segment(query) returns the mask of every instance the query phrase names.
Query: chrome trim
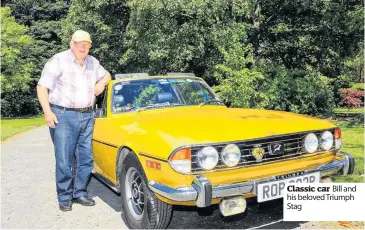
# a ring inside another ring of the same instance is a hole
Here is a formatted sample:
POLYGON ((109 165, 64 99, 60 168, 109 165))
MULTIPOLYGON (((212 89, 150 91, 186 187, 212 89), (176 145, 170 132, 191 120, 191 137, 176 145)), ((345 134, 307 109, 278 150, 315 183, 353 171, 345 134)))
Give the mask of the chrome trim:
MULTIPOLYGON (((257 138, 247 139, 243 140, 239 140, 223 142, 217 142, 201 144, 192 144, 178 147, 172 152, 175 152, 180 149, 182 148, 191 147, 202 147, 218 145, 231 144, 233 144, 243 142, 259 140, 270 138, 278 138, 293 135, 306 134, 310 132, 333 131, 336 127, 338 126, 326 129, 310 130, 309 130, 301 132, 292 133, 288 133, 280 135, 274 135, 257 138)), ((269 143, 271 142, 266 142, 269 143)))
MULTIPOLYGON (((225 197, 241 195, 252 193, 253 194, 257 194, 257 184, 280 180, 276 178, 279 174, 274 176, 265 178, 260 178, 253 180, 233 184, 221 185, 213 187, 208 179, 202 176, 195 176, 191 186, 181 187, 176 189, 162 184, 155 181, 150 181, 149 184, 150 189, 156 193, 168 199, 179 202, 190 201, 195 201, 198 207, 205 207, 211 205, 212 199, 217 198, 225 198, 225 197)), ((292 172, 288 174, 297 173, 304 175, 316 172, 320 172, 320 177, 322 178, 340 173, 347 176, 348 168, 354 167, 351 155, 344 153, 337 153, 342 156, 342 159, 336 159, 326 164, 318 165, 314 168, 298 172, 292 172)))
POLYGON ((224 171, 239 169, 244 168, 248 168, 265 165, 275 163, 289 161, 293 160, 306 158, 315 156, 319 156, 322 154, 327 154, 332 153, 334 156, 335 154, 334 150, 332 151, 324 151, 312 153, 310 154, 311 153, 298 154, 298 156, 297 157, 285 158, 280 158, 276 160, 268 161, 264 161, 251 165, 240 164, 236 166, 232 167, 227 167, 225 166, 220 168, 218 167, 214 168, 216 169, 210 170, 199 171, 188 173, 183 174, 185 175, 200 175, 203 173, 223 172, 224 171))
MULTIPOLYGON (((217 145, 223 145, 234 144, 239 145, 239 143, 242 143, 252 141, 256 141, 263 140, 269 138, 279 138, 287 136, 304 134, 303 135, 307 134, 311 132, 318 133, 318 135, 326 131, 333 131, 333 133, 336 128, 339 128, 337 126, 327 129, 309 130, 301 132, 283 134, 281 135, 275 135, 249 139, 223 142, 208 143, 202 144, 196 144, 184 145, 177 148, 173 150, 170 154, 168 158, 169 165, 173 168, 174 171, 180 174, 187 175, 199 175, 202 173, 206 173, 218 171, 229 170, 245 167, 251 167, 246 165, 241 165, 242 163, 234 167, 224 168, 215 168, 212 170, 204 170, 202 169, 198 171, 187 173, 182 173, 177 171, 171 166, 170 161, 171 156, 175 153, 181 149, 185 148, 204 147, 211 146, 215 148, 216 148, 217 145)), ((336 152, 335 148, 325 151, 319 151, 322 149, 317 149, 319 150, 311 154, 315 155, 330 152, 336 152)), ((289 139, 290 140, 294 140, 303 141, 303 137, 299 138, 289 139)), ((308 154, 310 153, 303 152, 297 154, 301 157, 303 156, 302 155, 308 154)), ((273 161, 269 161, 268 163, 273 163, 277 162, 274 159, 273 161)), ((290 159, 287 160, 297 159, 297 158, 294 157, 290 159)), ((261 163, 253 165, 254 166, 261 165, 261 163)), ((267 143, 275 143, 273 142, 264 142, 267 143)), ((281 158, 279 159, 284 159, 286 160, 285 158, 281 158)), ((241 155, 241 159, 242 157, 244 155, 241 155)))
POLYGON ((188 187, 184 187, 176 189, 166 186, 160 183, 154 181, 150 181, 148 185, 151 190, 156 193, 168 199, 176 201, 182 201, 180 202, 187 201, 195 201, 197 197, 197 192, 194 188, 190 186, 188 187))
POLYGON ((243 182, 245 183, 240 183, 229 185, 218 186, 213 188, 213 197, 211 198, 220 198, 239 195, 250 193, 254 190, 254 182, 243 182))
POLYGON ((197 194, 196 203, 197 207, 206 207, 211 205, 212 199, 212 187, 209 180, 206 178, 202 176, 197 176, 199 177, 195 177, 193 182, 192 187, 196 190, 197 194))
POLYGON ((343 175, 353 174, 355 165, 355 161, 353 157, 350 154, 342 152, 341 154, 344 155, 348 163, 344 168, 342 172, 342 176, 343 175))

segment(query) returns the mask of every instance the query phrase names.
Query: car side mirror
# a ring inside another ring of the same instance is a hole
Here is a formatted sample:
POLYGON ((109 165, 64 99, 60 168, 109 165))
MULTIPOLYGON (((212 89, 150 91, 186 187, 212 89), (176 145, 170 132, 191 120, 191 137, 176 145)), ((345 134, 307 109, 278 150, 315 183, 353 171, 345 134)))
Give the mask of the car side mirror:
POLYGON ((102 117, 103 115, 103 113, 102 108, 97 108, 95 112, 95 116, 98 117, 102 117))

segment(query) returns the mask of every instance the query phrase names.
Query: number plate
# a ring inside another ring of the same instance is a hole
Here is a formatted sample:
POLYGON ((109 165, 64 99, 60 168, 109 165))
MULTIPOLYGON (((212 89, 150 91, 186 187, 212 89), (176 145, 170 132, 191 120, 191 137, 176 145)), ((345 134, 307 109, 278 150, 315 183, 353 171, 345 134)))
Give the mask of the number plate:
POLYGON ((280 180, 266 183, 262 183, 257 185, 257 201, 259 202, 263 202, 275 199, 281 198, 283 197, 285 185, 288 183, 319 183, 320 179, 320 173, 318 172, 290 178, 284 180, 280 180))

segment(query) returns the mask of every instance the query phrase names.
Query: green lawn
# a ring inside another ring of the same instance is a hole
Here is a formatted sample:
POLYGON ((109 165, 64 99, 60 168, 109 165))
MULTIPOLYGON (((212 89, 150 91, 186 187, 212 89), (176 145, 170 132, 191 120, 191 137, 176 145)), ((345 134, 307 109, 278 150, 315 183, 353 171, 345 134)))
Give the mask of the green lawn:
POLYGON ((34 118, 29 118, 9 119, 2 119, 1 122, 1 141, 2 141, 14 135, 31 129, 41 125, 45 124, 44 118, 42 117, 32 117, 34 118))
POLYGON ((364 182, 364 123, 340 121, 335 123, 342 129, 342 142, 343 144, 341 150, 342 151, 349 153, 355 158, 355 171, 353 175, 342 177, 335 177, 336 182, 364 182))
POLYGON ((354 108, 350 109, 346 108, 335 108, 333 111, 334 114, 360 114, 364 113, 364 107, 360 107, 362 108, 354 108))
POLYGON ((364 83, 354 83, 351 88, 354 89, 360 89, 364 90, 364 83))

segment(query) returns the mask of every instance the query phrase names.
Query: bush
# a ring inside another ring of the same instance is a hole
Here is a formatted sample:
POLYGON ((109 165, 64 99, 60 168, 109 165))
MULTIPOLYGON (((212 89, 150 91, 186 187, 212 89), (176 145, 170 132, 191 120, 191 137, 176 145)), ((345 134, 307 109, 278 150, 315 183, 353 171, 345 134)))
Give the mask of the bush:
POLYGON ((228 50, 221 49, 224 59, 222 64, 216 65, 214 76, 219 84, 213 88, 221 99, 226 103, 232 107, 259 108, 264 108, 268 103, 268 99, 265 94, 265 91, 260 89, 260 82, 264 80, 264 76, 260 72, 250 68, 246 68, 253 62, 252 50, 252 46, 243 46, 236 40, 228 50))
POLYGON ((298 113, 316 115, 330 115, 334 105, 334 95, 330 80, 326 77, 321 75, 317 72, 312 70, 289 70, 284 67, 264 64, 260 64, 258 67, 265 77, 265 82, 263 84, 262 88, 266 88, 266 94, 270 101, 269 105, 264 108, 271 109, 289 111, 298 113))
POLYGON ((35 86, 31 86, 29 91, 23 91, 22 89, 16 88, 13 92, 7 93, 1 92, 1 117, 17 117, 26 116, 37 115, 41 113, 41 109, 36 94, 35 86))
POLYGON ((364 105, 364 90, 343 89, 342 89, 340 93, 340 101, 339 105, 344 107, 351 108, 358 108, 364 105))

